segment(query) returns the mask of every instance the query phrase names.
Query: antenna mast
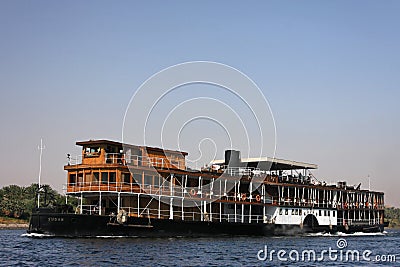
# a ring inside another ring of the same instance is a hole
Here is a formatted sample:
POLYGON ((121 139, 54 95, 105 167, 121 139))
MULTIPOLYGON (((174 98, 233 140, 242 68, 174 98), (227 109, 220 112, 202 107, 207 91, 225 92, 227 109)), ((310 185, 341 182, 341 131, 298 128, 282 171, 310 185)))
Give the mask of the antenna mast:
POLYGON ((44 147, 43 144, 42 137, 40 141, 40 146, 37 148, 40 150, 39 167, 38 183, 38 187, 37 204, 38 209, 40 206, 40 199, 41 181, 42 163, 42 156, 44 147))

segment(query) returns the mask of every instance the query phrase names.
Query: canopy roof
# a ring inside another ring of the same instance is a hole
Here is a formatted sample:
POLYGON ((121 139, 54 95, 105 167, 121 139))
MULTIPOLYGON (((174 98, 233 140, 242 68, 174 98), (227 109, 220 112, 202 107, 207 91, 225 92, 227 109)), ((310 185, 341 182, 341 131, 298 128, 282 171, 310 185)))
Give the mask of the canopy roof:
POLYGON ((135 148, 144 147, 147 151, 162 152, 172 153, 176 154, 179 153, 185 156, 189 153, 181 151, 174 150, 164 149, 156 147, 143 146, 139 146, 123 143, 115 141, 107 140, 90 140, 88 141, 80 141, 76 142, 76 145, 82 146, 99 145, 108 145, 117 146, 122 148, 124 146, 128 148, 130 147, 135 148))
MULTIPOLYGON (((305 169, 316 169, 319 167, 315 164, 307 163, 295 161, 266 157, 262 157, 258 158, 241 158, 241 166, 251 167, 256 168, 263 170, 284 170, 305 169)), ((225 160, 215 160, 210 163, 212 164, 221 165, 225 164, 225 160)))

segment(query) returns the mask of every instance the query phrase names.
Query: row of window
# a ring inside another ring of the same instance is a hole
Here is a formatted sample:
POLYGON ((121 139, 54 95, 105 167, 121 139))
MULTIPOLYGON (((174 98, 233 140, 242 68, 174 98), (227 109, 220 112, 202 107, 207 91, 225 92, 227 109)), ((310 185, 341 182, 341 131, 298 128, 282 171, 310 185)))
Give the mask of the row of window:
MULTIPOLYGON (((291 215, 302 215, 302 209, 296 209, 284 208, 280 208, 279 211, 279 215, 283 215, 283 213, 288 216, 291 211, 291 215)), ((318 210, 317 216, 330 216, 330 210, 318 210)), ((332 216, 335 217, 335 211, 332 211, 332 216)), ((304 214, 305 215, 306 215, 305 211, 304 214)))
MULTIPOLYGON (((106 183, 104 184, 111 183, 115 183, 116 181, 116 172, 93 172, 90 180, 86 180, 86 182, 97 182, 101 181, 101 183, 106 183)), ((72 172, 69 176, 69 182, 73 184, 78 183, 83 183, 84 181, 83 177, 83 173, 80 173, 77 175, 73 173, 72 172)))
MULTIPOLYGON (((86 176, 85 182, 100 182, 104 184, 112 183, 116 183, 116 172, 93 172, 86 176)), ((159 176, 144 175, 144 184, 158 186, 163 182, 159 176)), ((73 184, 78 183, 83 183, 84 181, 83 177, 83 173, 79 173, 78 176, 74 173, 69 173, 69 183, 73 184)), ((127 184, 131 184, 131 173, 121 173, 121 182, 127 184)), ((142 173, 134 173, 132 183, 142 183, 142 173)))
MULTIPOLYGON (((111 183, 116 183, 116 171, 93 171, 85 174, 81 172, 77 174, 74 172, 69 173, 69 184, 81 183, 100 182, 104 184, 111 183)), ((169 183, 165 182, 164 178, 159 175, 154 175, 138 173, 134 173, 132 178, 131 173, 127 172, 121 172, 121 182, 127 185, 131 183, 136 184, 153 185, 151 186, 158 187, 163 185, 167 186, 169 183)), ((174 175, 177 184, 185 184, 189 187, 198 187, 199 183, 197 177, 188 177, 188 179, 185 183, 185 177, 178 175, 174 175)), ((210 183, 210 179, 202 179, 201 181, 202 185, 206 185, 210 183)), ((233 184, 228 181, 226 187, 233 186, 233 184)), ((245 191, 245 187, 241 185, 240 191, 245 191)), ((224 187, 224 183, 220 185, 224 187)))

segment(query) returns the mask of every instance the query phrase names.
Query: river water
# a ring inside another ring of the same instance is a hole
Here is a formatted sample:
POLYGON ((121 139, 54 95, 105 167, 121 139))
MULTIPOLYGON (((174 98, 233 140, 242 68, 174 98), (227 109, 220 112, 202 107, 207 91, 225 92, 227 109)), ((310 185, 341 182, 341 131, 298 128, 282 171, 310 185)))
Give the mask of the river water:
POLYGON ((400 266, 400 230, 388 230, 383 234, 357 234, 349 235, 312 234, 304 236, 290 237, 253 237, 197 238, 113 238, 102 237, 87 239, 57 238, 34 238, 26 236, 24 230, 0 230, 0 266, 107 266, 111 265, 124 266, 312 266, 341 266, 349 264, 360 266, 400 266))

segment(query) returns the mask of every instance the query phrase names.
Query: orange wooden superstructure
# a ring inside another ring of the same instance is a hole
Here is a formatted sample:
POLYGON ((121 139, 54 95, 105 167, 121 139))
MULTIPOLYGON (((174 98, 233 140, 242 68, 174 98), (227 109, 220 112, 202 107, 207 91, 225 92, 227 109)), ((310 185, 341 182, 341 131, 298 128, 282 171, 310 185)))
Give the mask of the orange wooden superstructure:
POLYGON ((86 191, 129 191, 140 187, 136 183, 155 184, 154 181, 158 176, 153 168, 158 168, 180 170, 186 170, 185 159, 187 153, 173 150, 164 150, 159 148, 142 146, 124 145, 122 143, 108 140, 92 140, 75 143, 79 146, 82 146, 82 152, 78 159, 71 163, 71 159, 64 168, 68 173, 67 192, 86 191), (146 172, 138 171, 138 175, 143 176, 133 178, 129 168, 134 168, 138 170, 146 170, 146 172), (126 157, 128 150, 130 157, 126 157))

